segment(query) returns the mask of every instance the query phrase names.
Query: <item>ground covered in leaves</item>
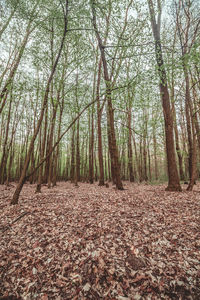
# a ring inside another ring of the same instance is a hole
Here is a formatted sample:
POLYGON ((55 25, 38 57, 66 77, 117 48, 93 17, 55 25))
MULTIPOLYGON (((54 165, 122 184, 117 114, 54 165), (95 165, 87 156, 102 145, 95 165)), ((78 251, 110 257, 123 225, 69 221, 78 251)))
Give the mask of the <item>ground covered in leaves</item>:
POLYGON ((39 299, 43 300, 52 299, 114 299, 118 300, 139 299, 200 299, 200 184, 196 185, 193 192, 165 192, 163 185, 156 186, 125 183, 125 191, 117 191, 111 184, 109 188, 82 183, 77 187, 69 183, 59 183, 57 187, 50 189, 44 186, 41 194, 35 194, 35 185, 25 185, 18 206, 8 206, 14 190, 14 185, 8 188, 0 186, 0 298, 13 295, 13 299, 39 299))

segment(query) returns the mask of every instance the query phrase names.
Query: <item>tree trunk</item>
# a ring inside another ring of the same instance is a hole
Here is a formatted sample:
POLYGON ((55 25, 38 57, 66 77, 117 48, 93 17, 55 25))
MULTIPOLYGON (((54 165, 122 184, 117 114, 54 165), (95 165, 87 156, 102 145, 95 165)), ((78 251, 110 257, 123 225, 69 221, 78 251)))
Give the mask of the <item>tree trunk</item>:
MULTIPOLYGON (((49 143, 49 147, 48 151, 51 152, 52 152, 53 140, 54 131, 56 118, 58 103, 58 102, 55 104, 53 104, 53 111, 51 123, 50 132, 49 143)), ((49 164, 48 181, 48 188, 52 187, 51 186, 52 179, 53 173, 53 166, 52 155, 50 155, 49 158, 49 164)), ((57 101, 59 101, 58 98, 57 101)))
POLYGON ((167 83, 166 73, 162 54, 162 50, 160 36, 161 14, 161 8, 160 1, 158 0, 158 11, 159 9, 157 23, 156 21, 155 12, 152 0, 148 0, 149 9, 150 13, 152 29, 154 37, 156 58, 159 74, 160 82, 159 84, 163 110, 165 126, 166 150, 167 158, 168 180, 168 187, 165 189, 168 191, 181 191, 180 181, 177 168, 176 161, 174 142, 173 131, 173 119, 170 106, 170 101, 167 83))
POLYGON ((174 126, 175 140, 176 150, 178 158, 179 168, 180 180, 184 181, 185 177, 183 169, 183 162, 180 146, 179 141, 179 137, 177 125, 176 118, 176 113, 174 103, 174 97, 172 97, 172 107, 174 114, 174 126))
POLYGON ((5 136, 3 144, 3 149, 1 158, 0 167, 0 184, 3 184, 6 178, 6 168, 7 160, 9 152, 9 150, 7 146, 8 141, 8 137, 10 121, 11 112, 12 100, 12 93, 10 99, 8 114, 7 119, 7 120, 5 136))
POLYGON ((155 125, 153 125, 153 142, 154 158, 154 164, 155 176, 155 180, 158 180, 158 167, 157 152, 157 142, 155 129, 155 125))
POLYGON ((71 147, 71 159, 70 174, 70 179, 72 183, 74 182, 75 178, 75 145, 74 138, 75 130, 75 126, 73 126, 72 134, 71 147))
POLYGON ((189 75, 187 69, 187 68, 184 62, 184 57, 183 59, 183 67, 184 71, 186 88, 185 91, 185 107, 186 115, 187 127, 188 139, 189 159, 189 177, 190 181, 187 190, 192 191, 196 178, 197 174, 196 165, 197 160, 196 155, 197 157, 196 148, 196 140, 195 131, 194 120, 191 101, 190 92, 189 75))
POLYGON ((100 90, 101 72, 102 60, 100 59, 98 68, 97 83, 96 91, 97 109, 97 125, 98 143, 98 152, 99 170, 99 186, 103 186, 104 184, 104 173, 103 158, 102 139, 101 124, 102 110, 100 107, 100 98, 99 94, 100 90))
POLYGON ((48 101, 48 97, 49 93, 50 85, 53 79, 54 74, 59 61, 64 44, 65 39, 67 31, 67 27, 68 7, 68 0, 66 0, 66 11, 64 17, 64 22, 65 22, 63 35, 59 50, 52 69, 49 77, 47 83, 43 101, 41 110, 39 118, 34 132, 31 140, 26 158, 22 172, 17 186, 10 204, 14 205, 18 203, 19 196, 25 182, 26 178, 26 173, 28 169, 29 164, 31 155, 34 147, 34 143, 38 134, 40 127, 42 123, 44 114, 48 101))
POLYGON ((77 128, 76 143, 76 179, 78 183, 80 180, 80 146, 79 142, 80 138, 79 135, 79 120, 78 118, 77 124, 77 128))
POLYGON ((147 147, 146 143, 147 135, 147 113, 145 107, 143 110, 143 114, 144 122, 143 120, 144 125, 143 136, 143 153, 144 173, 143 171, 144 175, 144 178, 143 178, 146 183, 148 181, 147 168, 147 147))
POLYGON ((128 164, 129 174, 129 178, 130 182, 134 182, 133 165, 133 157, 132 144, 132 140, 131 123, 131 112, 132 114, 131 109, 130 100, 129 98, 129 103, 128 120, 128 164))
POLYGON ((91 117, 90 116, 90 111, 89 114, 89 145, 89 180, 90 184, 93 184, 94 182, 94 114, 93 110, 94 108, 92 107, 91 117), (90 117, 91 119, 90 121, 90 117))
POLYGON ((111 81, 109 77, 107 63, 103 44, 97 28, 96 19, 96 15, 95 4, 93 0, 92 2, 92 11, 93 17, 92 22, 93 20, 93 25, 98 42, 98 44, 101 54, 102 64, 103 62, 104 77, 106 88, 107 110, 107 122, 108 132, 109 148, 111 159, 111 164, 113 169, 113 173, 117 189, 122 190, 123 190, 123 185, 120 176, 120 168, 118 155, 118 151, 116 141, 115 131, 114 124, 114 113, 112 105, 111 90, 111 85, 112 87, 111 81))
POLYGON ((31 25, 33 21, 32 15, 34 14, 39 2, 40 1, 37 1, 31 13, 30 17, 29 22, 26 29, 26 33, 23 40, 17 56, 17 57, 8 77, 2 90, 0 94, 0 104, 1 102, 0 111, 0 115, 5 105, 9 91, 9 89, 11 85, 17 70, 19 65, 25 49, 30 35, 32 32, 34 28, 32 29, 31 30, 31 25))

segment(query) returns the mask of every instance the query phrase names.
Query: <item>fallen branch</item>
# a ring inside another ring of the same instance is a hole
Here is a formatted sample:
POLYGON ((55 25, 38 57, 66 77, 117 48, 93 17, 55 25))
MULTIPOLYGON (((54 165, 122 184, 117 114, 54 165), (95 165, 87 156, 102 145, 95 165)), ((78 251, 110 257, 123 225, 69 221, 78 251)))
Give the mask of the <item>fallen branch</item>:
POLYGON ((22 218, 23 217, 28 214, 30 214, 30 212, 25 212, 22 214, 13 221, 8 225, 5 227, 4 227, 1 229, 3 233, 4 232, 7 231, 11 226, 12 225, 22 218))

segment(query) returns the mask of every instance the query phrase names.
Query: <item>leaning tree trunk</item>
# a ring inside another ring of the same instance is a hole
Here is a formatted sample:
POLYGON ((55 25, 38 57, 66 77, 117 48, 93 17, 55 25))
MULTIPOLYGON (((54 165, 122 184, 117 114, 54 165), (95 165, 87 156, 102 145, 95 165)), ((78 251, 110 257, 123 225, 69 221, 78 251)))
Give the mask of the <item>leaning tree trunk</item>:
POLYGON ((19 1, 18 1, 15 6, 13 10, 11 12, 7 20, 0 30, 0 40, 4 32, 7 28, 10 23, 10 22, 18 7, 19 3, 19 1))
POLYGON ((0 93, 0 115, 6 103, 6 102, 10 89, 12 83, 17 70, 24 53, 30 35, 36 27, 33 27, 31 30, 31 26, 32 24, 34 19, 33 16, 38 5, 39 1, 37 1, 30 15, 29 23, 28 24, 26 29, 26 33, 23 40, 16 58, 13 66, 10 71, 10 73, 1 92, 0 93))
POLYGON ((31 140, 27 154, 20 178, 17 186, 10 204, 13 205, 18 204, 18 202, 19 196, 25 182, 26 178, 26 173, 28 169, 31 156, 34 147, 34 143, 36 139, 42 123, 45 110, 48 102, 48 98, 50 86, 51 83, 59 61, 64 44, 65 39, 67 32, 67 27, 68 7, 68 0, 66 0, 66 11, 64 17, 64 30, 63 35, 58 53, 56 58, 54 64, 47 82, 46 88, 44 96, 41 110, 39 118, 31 140))
POLYGON ((72 127, 81 116, 90 106, 96 102, 97 101, 92 101, 92 102, 86 105, 82 110, 73 120, 64 132, 60 135, 58 139, 54 144, 51 150, 51 152, 49 152, 45 158, 44 157, 42 161, 40 161, 40 163, 35 168, 33 172, 25 177, 25 181, 27 179, 40 168, 40 167, 49 157, 58 146, 60 142, 64 136, 72 127))

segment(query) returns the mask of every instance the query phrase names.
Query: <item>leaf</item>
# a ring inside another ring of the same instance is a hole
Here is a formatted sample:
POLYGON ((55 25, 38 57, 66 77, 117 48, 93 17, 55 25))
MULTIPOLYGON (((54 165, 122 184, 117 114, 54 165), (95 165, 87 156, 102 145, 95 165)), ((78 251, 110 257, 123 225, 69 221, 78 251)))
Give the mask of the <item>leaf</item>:
POLYGON ((32 270, 33 275, 36 275, 37 274, 37 270, 34 266, 32 270))
POLYGON ((90 290, 91 286, 89 283, 86 283, 83 288, 84 291, 87 292, 90 290))

